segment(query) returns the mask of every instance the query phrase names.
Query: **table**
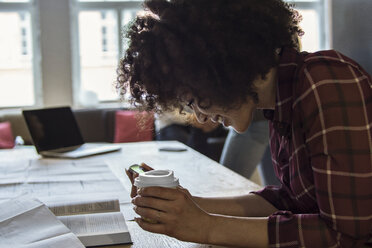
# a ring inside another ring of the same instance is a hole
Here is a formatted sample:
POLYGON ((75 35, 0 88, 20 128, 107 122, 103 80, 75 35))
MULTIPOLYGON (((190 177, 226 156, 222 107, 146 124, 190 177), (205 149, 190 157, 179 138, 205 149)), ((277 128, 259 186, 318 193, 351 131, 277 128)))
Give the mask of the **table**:
MULTIPOLYGON (((116 152, 79 159, 87 161, 94 160, 107 162, 110 168, 119 179, 127 191, 130 192, 131 184, 124 171, 124 169, 129 167, 131 164, 144 162, 156 169, 169 169, 174 171, 176 177, 178 177, 181 185, 189 190, 192 195, 205 196, 229 196, 242 194, 259 189, 258 185, 239 175, 205 156, 188 147, 186 152, 169 152, 159 151, 160 147, 176 146, 179 147, 187 147, 183 144, 175 141, 153 141, 151 142, 142 142, 121 144, 122 148, 120 152, 116 152)), ((220 247, 187 242, 183 242, 165 235, 150 233, 141 229, 135 222, 129 220, 133 217, 134 213, 132 203, 123 203, 120 208, 125 217, 133 241, 133 245, 128 245, 106 246, 109 247, 128 247, 137 248, 158 247, 167 248, 180 247, 184 248, 189 247, 197 248, 216 247, 220 247)), ((34 159, 40 157, 33 147, 23 147, 9 150, 0 150, 0 163, 21 159, 34 159)))

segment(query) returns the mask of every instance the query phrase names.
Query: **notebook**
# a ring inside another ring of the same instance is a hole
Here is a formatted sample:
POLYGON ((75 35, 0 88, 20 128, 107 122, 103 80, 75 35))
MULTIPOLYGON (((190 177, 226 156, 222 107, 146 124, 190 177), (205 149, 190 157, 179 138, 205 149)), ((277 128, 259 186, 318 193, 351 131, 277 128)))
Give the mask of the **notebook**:
POLYGON ((58 107, 56 108, 49 108, 29 110, 23 110, 22 112, 35 147, 38 153, 46 157, 75 158, 79 158, 99 154, 121 150, 120 146, 111 144, 89 144, 85 143, 82 136, 74 115, 70 107, 58 107))

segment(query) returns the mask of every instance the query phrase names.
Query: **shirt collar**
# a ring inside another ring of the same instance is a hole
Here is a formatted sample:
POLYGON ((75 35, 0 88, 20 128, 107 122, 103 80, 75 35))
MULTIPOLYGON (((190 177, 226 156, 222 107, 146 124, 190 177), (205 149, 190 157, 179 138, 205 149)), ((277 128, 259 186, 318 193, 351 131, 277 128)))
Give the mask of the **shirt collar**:
POLYGON ((278 76, 276 92, 276 101, 275 110, 264 110, 265 117, 273 122, 274 129, 282 136, 290 137, 291 131, 292 110, 293 94, 293 86, 296 80, 297 69, 301 66, 302 62, 301 54, 292 48, 283 48, 281 52, 279 61, 277 74, 278 76))

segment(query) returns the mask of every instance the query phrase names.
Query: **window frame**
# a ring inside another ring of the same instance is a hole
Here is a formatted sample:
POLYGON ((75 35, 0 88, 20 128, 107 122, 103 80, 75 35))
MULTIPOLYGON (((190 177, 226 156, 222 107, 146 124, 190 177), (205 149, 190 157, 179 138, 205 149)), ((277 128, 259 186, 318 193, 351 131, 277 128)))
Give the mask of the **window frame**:
MULTIPOLYGON (((51 81, 50 71, 43 67, 43 63, 56 62, 50 59, 50 47, 45 48, 45 38, 41 33, 40 27, 44 28, 48 25, 45 22, 45 14, 39 12, 45 10, 44 4, 50 0, 31 0, 28 2, 0 2, 0 12, 13 11, 29 11, 31 18, 31 35, 33 54, 32 60, 34 87, 34 105, 30 106, 14 106, 0 107, 0 110, 5 109, 13 109, 43 107, 48 107, 61 104, 70 105, 74 107, 82 107, 79 100, 80 92, 80 60, 78 24, 78 15, 79 11, 90 10, 112 10, 116 11, 118 23, 117 27, 119 56, 118 59, 123 56, 125 46, 124 42, 124 38, 121 34, 122 30, 122 12, 126 9, 142 9, 142 5, 143 1, 138 1, 128 0, 124 2, 113 1, 101 2, 78 2, 78 0, 58 0, 58 4, 63 1, 67 5, 68 9, 63 8, 64 14, 71 19, 66 22, 55 24, 54 29, 58 29, 68 30, 70 43, 70 51, 69 66, 66 61, 62 61, 64 67, 62 69, 67 72, 66 66, 70 69, 68 77, 64 78, 65 90, 55 93, 63 96, 55 100, 55 94, 50 97, 51 91, 55 87, 61 87, 61 81, 51 81), (42 58, 41 52, 47 57, 42 58), (39 16, 43 14, 43 19, 39 16)), ((295 4, 295 8, 305 9, 310 8, 314 9, 319 13, 320 45, 320 49, 328 49, 332 47, 331 20, 331 0, 286 0, 287 3, 295 4)), ((123 104, 118 101, 112 101, 100 101, 98 107, 115 106, 123 104)), ((57 46, 53 51, 57 51, 67 46, 57 46)), ((52 11, 62 11, 58 9, 52 11)), ((48 16, 53 15, 49 12, 48 16)), ((66 48, 62 51, 66 52, 66 48)))
POLYGON ((294 9, 314 9, 319 15, 319 39, 320 50, 330 49, 332 45, 331 39, 332 35, 331 30, 331 23, 330 0, 283 0, 289 3, 294 5, 294 9))
MULTIPOLYGON (((71 37, 72 41, 71 45, 72 57, 72 81, 73 97, 74 105, 79 106, 81 104, 79 100, 81 91, 81 79, 80 56, 79 22, 78 21, 80 11, 84 11, 105 10, 115 11, 116 16, 117 20, 117 32, 118 62, 124 54, 124 38, 122 34, 122 21, 123 17, 122 12, 125 10, 137 10, 142 8, 143 1, 135 1, 131 0, 125 1, 86 2, 81 2, 77 0, 70 0, 70 9, 71 31, 71 37)), ((116 103, 118 100, 105 100, 103 101, 99 101, 99 104, 116 103)))
POLYGON ((31 29, 31 37, 32 45, 31 47, 33 56, 32 57, 32 68, 33 84, 34 104, 25 106, 21 105, 13 106, 0 106, 0 109, 14 109, 34 107, 41 107, 43 104, 42 78, 41 63, 41 51, 39 41, 40 36, 39 13, 39 0, 29 0, 29 2, 0 2, 0 12, 17 12, 24 11, 30 13, 31 29))

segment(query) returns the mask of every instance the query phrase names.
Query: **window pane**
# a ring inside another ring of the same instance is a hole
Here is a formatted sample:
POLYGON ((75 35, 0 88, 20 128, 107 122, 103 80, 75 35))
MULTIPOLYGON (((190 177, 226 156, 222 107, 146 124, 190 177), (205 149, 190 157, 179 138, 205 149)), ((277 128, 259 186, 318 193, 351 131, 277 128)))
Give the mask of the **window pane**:
POLYGON ((0 66, 0 107, 19 106, 34 105, 34 86, 32 62, 33 53, 32 49, 31 28, 30 13, 26 12, 0 12, 0 66))
POLYGON ((298 9, 303 18, 303 19, 300 24, 300 25, 302 29, 305 33, 302 37, 301 41, 302 43, 302 50, 310 52, 314 52, 315 51, 320 50, 320 37, 319 20, 319 16, 316 10, 312 9, 298 9))
POLYGON ((137 2, 135 1, 139 2, 142 2, 142 0, 77 0, 80 2, 137 2))
POLYGON ((290 3, 307 2, 305 3, 312 2, 319 2, 322 0, 285 0, 286 2, 290 3))
POLYGON ((30 0, 0 0, 0 2, 30 2, 30 0))
POLYGON ((91 91, 96 93, 100 101, 114 100, 117 99, 117 94, 113 85, 116 78, 116 69, 118 62, 118 40, 117 17, 114 11, 101 10, 103 11, 81 11, 79 14, 79 29, 80 51, 80 64, 81 86, 81 92, 91 91))
MULTIPOLYGON (((123 31, 125 30, 125 26, 129 24, 129 22, 133 20, 135 17, 138 11, 139 10, 129 9, 127 10, 122 11, 122 17, 121 24, 123 31)), ((128 40, 129 39, 125 38, 123 40, 123 54, 128 47, 128 40)), ((122 57, 124 54, 121 56, 122 57)))

